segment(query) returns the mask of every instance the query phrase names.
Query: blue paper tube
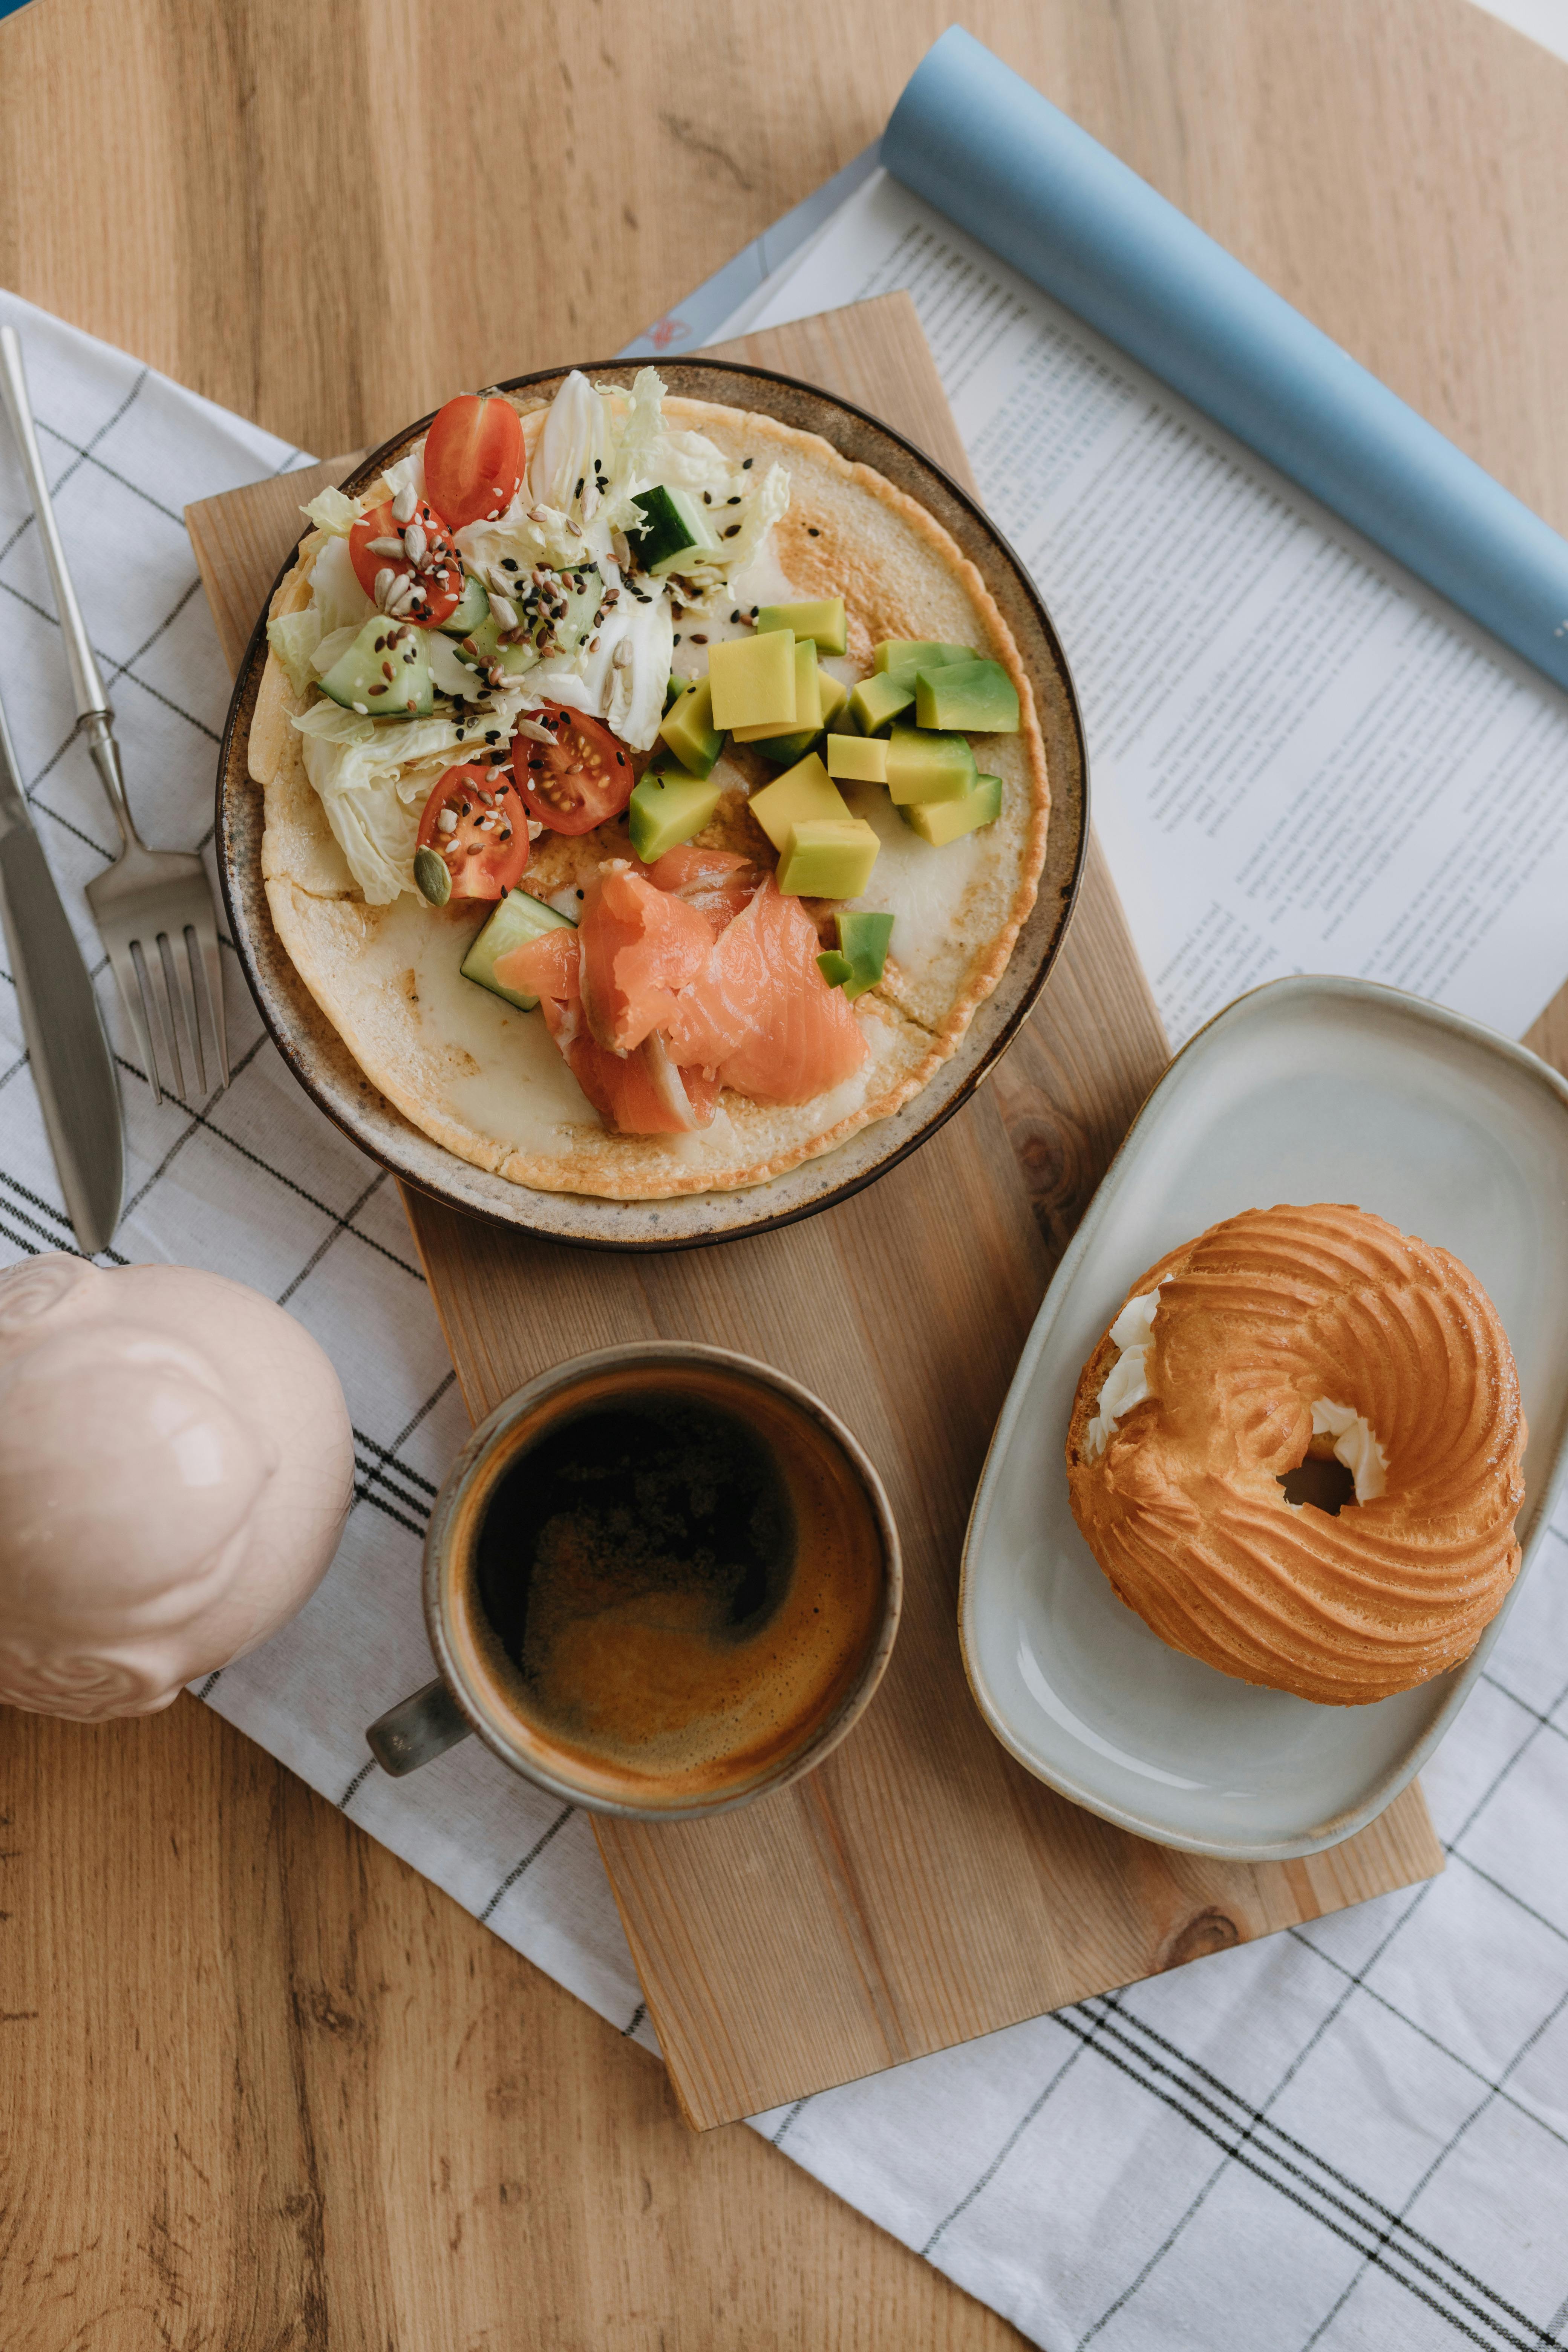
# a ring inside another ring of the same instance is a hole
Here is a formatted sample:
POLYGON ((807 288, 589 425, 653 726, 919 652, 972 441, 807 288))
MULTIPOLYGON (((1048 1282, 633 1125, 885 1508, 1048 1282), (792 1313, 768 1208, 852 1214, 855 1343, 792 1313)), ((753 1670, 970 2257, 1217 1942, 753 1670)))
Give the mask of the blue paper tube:
POLYGON ((883 141, 882 161, 900 181, 1193 404, 1556 682, 1568 688, 1568 542, 1128 168, 959 26, 950 28, 927 54, 900 97, 883 141))

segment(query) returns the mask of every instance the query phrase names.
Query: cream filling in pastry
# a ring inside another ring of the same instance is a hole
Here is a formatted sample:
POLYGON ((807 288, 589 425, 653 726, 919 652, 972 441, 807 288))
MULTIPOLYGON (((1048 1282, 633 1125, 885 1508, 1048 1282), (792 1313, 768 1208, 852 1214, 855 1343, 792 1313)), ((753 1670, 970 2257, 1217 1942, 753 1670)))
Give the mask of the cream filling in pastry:
POLYGON ((1111 1327, 1109 1335, 1121 1352, 1100 1388, 1095 1413, 1086 1431, 1086 1445, 1090 1459, 1097 1459, 1103 1454, 1118 1421, 1134 1406, 1149 1398, 1148 1359, 1162 1285, 1153 1290, 1130 1299, 1111 1327))
POLYGON ((1331 1434, 1334 1437, 1333 1455, 1353 1475, 1355 1500, 1359 1505, 1381 1496, 1386 1488, 1387 1457, 1364 1417, 1347 1407, 1321 1397, 1311 1406, 1313 1436, 1331 1434))

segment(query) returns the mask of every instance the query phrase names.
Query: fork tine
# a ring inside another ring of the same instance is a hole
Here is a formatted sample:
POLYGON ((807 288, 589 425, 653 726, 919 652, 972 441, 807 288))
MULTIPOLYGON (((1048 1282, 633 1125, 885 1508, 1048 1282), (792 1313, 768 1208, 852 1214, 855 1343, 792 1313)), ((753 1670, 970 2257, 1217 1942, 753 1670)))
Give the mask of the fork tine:
POLYGON ((153 938, 153 954, 146 957, 149 979, 153 986, 164 1035, 168 1041, 174 1075, 173 1092, 183 1099, 185 1090, 178 1024, 174 1009, 178 993, 170 937, 162 929, 153 938))
MULTIPOLYGON (((226 1087, 230 1081, 222 982, 221 955, 215 926, 208 922, 199 922, 187 929, 187 942, 193 936, 199 950, 207 1005, 215 1038, 221 1087, 226 1087)), ((197 959, 193 950, 193 963, 197 959)))
POLYGON ((193 1073, 198 1096, 206 1093, 205 1054, 200 1028, 194 964, 190 950, 191 932, 188 924, 179 932, 159 938, 172 997, 177 994, 193 1057, 193 1073))
POLYGON ((152 956, 148 956, 143 941, 132 940, 130 950, 137 971, 142 1004, 156 1061, 161 1051, 166 1057, 166 1066, 174 1070, 173 1092, 178 1095, 182 1090, 182 1075, 173 1032, 172 1013, 155 943, 152 956))
POLYGON ((150 1028, 147 1021, 137 965, 129 942, 114 943, 106 935, 106 944, 122 1003, 144 1068, 151 1085, 155 1105, 162 1105, 163 1096, 150 1028))

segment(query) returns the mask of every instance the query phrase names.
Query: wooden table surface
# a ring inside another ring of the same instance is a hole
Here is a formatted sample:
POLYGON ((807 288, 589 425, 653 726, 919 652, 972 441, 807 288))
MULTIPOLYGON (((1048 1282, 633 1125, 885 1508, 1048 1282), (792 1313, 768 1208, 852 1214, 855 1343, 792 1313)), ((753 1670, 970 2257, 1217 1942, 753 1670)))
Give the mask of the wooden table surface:
MULTIPOLYGON (((457 2347, 1000 2347, 1022 2339, 739 2126, 696 2139, 679 2120, 661 2070, 205 1708, 185 1698, 151 1721, 85 1728, 0 1711, 0 2337, 9 2352, 457 2352, 457 2347)), ((0 25, 0 282, 312 449, 363 446, 459 385, 617 347, 875 136, 909 71, 948 18, 935 0, 870 0, 826 18, 700 1, 681 12, 543 0, 39 0, 0 25), (487 185, 448 166, 470 112, 506 163, 487 185)), ((968 26, 1554 523, 1568 530, 1568 69, 1460 0, 968 0, 968 26)), ((1043 1128, 1033 1192, 1049 1245, 1082 1208, 1071 1139, 1043 1128)), ((1563 1002, 1531 1041, 1564 1059, 1563 1002)))

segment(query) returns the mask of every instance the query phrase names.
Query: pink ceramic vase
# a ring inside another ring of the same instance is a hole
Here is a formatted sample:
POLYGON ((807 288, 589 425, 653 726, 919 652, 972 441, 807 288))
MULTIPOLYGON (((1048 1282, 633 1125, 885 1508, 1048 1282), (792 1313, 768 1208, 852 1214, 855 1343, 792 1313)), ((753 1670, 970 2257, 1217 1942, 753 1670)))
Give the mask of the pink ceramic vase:
POLYGON ((319 1582, 332 1557, 353 1493, 352 1435, 341 1386, 324 1352, 289 1316, 261 1295, 220 1276, 160 1264, 106 1272, 61 1254, 0 1273, 0 1701, 36 1711, 86 1719, 154 1711, 169 1704, 184 1684, 243 1654, 287 1622, 319 1582))

